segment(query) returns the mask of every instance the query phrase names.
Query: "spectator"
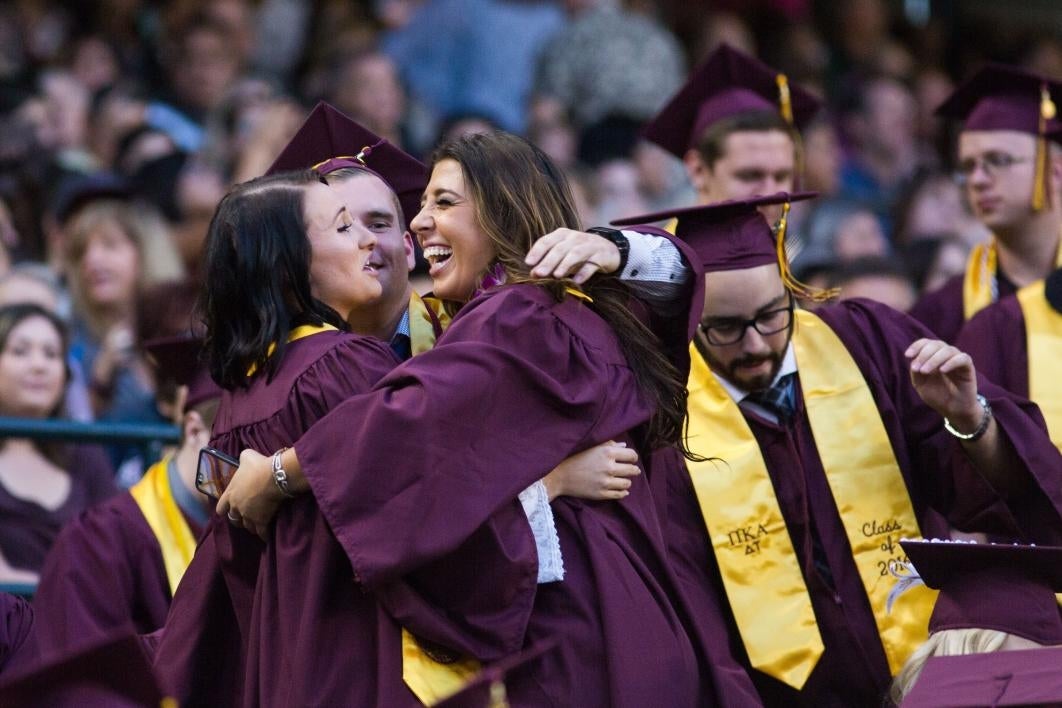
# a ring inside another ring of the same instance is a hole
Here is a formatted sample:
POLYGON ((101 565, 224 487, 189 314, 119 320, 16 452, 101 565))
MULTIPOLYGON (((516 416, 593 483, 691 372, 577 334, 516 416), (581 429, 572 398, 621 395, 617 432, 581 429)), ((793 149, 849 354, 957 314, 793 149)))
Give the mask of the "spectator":
MULTIPOLYGON (((136 207, 116 200, 99 200, 81 209, 67 228, 66 260, 67 272, 75 305, 72 346, 74 356, 88 376, 96 415, 100 420, 145 422, 161 420, 155 408, 152 379, 144 363, 135 350, 135 322, 137 303, 144 288, 159 282, 180 278, 179 259, 161 220, 142 205, 136 207)), ((119 463, 132 456, 132 450, 117 448, 112 452, 119 463)))
POLYGON ((936 290, 953 277, 964 272, 970 248, 964 241, 953 235, 944 235, 920 238, 908 243, 901 252, 920 294, 931 292, 936 290))
POLYGON ((841 265, 830 275, 828 282, 830 287, 840 289, 839 299, 864 298, 880 302, 902 312, 909 310, 917 298, 917 292, 913 282, 902 263, 892 259, 878 256, 865 256, 841 265))
POLYGON ((842 169, 841 182, 841 196, 869 204, 887 225, 889 218, 888 209, 921 162, 915 135, 917 107, 909 90, 896 79, 880 75, 865 82, 850 92, 851 103, 842 115, 842 122, 853 149, 842 169))
POLYGON ((578 130, 592 124, 611 114, 623 114, 642 120, 650 119, 681 85, 685 75, 684 60, 678 42, 668 30, 651 18, 626 11, 617 0, 588 0, 582 3, 573 2, 573 17, 569 26, 555 36, 542 53, 535 80, 535 100, 555 101, 567 110, 578 130))
MULTIPOLYGON (((93 446, 52 444, 26 439, 6 439, 0 445, 0 553, 3 558, 0 568, 3 582, 35 582, 37 573, 51 544, 63 524, 86 508, 108 497, 115 492, 111 469, 102 450, 93 446)), ((64 325, 54 314, 36 305, 23 304, 0 307, 0 415, 43 420, 60 418, 64 390, 68 377, 66 366, 67 337, 64 325)))
MULTIPOLYGON (((422 5, 405 27, 383 35, 383 51, 393 59, 412 92, 438 117, 469 113, 492 115, 505 130, 523 133, 527 123, 526 108, 531 91, 534 66, 547 41, 562 28, 565 19, 554 3, 541 0, 510 2, 506 0, 436 0, 422 5)), ((351 116, 360 121, 362 117, 351 110, 351 116)), ((370 122, 366 125, 378 132, 370 122)))
POLYGON ((44 263, 22 262, 0 277, 0 307, 15 304, 31 303, 58 315, 63 316, 70 303, 64 297, 57 274, 44 263))
POLYGON ((340 60, 336 69, 330 99, 337 108, 393 144, 401 146, 405 144, 401 134, 401 122, 406 110, 406 96, 399 79, 396 65, 388 56, 375 50, 364 50, 340 60))

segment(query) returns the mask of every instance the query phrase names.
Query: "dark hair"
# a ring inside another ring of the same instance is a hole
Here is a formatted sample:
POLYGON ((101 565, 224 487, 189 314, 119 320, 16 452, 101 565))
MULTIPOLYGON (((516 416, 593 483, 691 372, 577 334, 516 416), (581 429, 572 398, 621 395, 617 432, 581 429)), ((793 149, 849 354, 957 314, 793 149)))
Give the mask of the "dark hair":
MULTIPOLYGON (((580 222, 568 184, 562 172, 543 151, 521 138, 501 131, 465 136, 443 145, 433 154, 432 165, 449 158, 461 166, 465 183, 469 190, 478 223, 492 241, 496 255, 495 262, 504 269, 508 283, 529 283, 547 289, 560 302, 566 295, 566 289, 573 282, 532 278, 524 259, 535 241, 558 228, 580 228, 580 222)), ((613 276, 596 275, 581 287, 593 299, 589 306, 612 327, 639 385, 655 404, 655 411, 646 431, 646 441, 652 447, 679 445, 686 453, 682 433, 686 412, 686 387, 677 370, 663 353, 659 339, 626 308, 630 297, 625 285, 613 276)))
MULTIPOLYGON (((66 325, 55 313, 37 304, 31 303, 17 303, 0 307, 0 354, 6 349, 11 332, 25 320, 38 316, 48 321, 58 333, 61 341, 61 353, 64 371, 64 392, 71 379, 71 374, 68 363, 69 335, 66 325)), ((51 441, 32 440, 37 450, 54 464, 65 469, 68 461, 68 445, 51 441)), ((48 415, 49 419, 59 417, 63 410, 65 395, 62 395, 48 415)), ((0 439, 0 448, 4 440, 0 439)))
POLYGON ((829 278, 829 287, 841 287, 850 282, 860 278, 877 276, 906 282, 915 292, 915 283, 910 273, 903 262, 891 257, 877 256, 863 256, 838 265, 829 278))
POLYGON ((725 141, 731 134, 739 132, 764 132, 779 131, 789 136, 794 143, 794 150, 796 143, 796 135, 793 128, 786 122, 778 112, 771 110, 759 110, 738 113, 719 120, 707 127, 696 142, 696 148, 705 164, 710 167, 725 154, 725 141))
POLYGON ((205 285, 199 302, 206 327, 205 350, 211 374, 218 385, 229 390, 249 386, 248 369, 255 367, 271 379, 281 361, 290 329, 302 324, 330 324, 346 330, 346 322, 330 307, 312 296, 309 275, 311 255, 304 217, 304 195, 307 188, 321 179, 312 169, 266 176, 237 185, 221 201, 208 228, 204 264, 205 285))

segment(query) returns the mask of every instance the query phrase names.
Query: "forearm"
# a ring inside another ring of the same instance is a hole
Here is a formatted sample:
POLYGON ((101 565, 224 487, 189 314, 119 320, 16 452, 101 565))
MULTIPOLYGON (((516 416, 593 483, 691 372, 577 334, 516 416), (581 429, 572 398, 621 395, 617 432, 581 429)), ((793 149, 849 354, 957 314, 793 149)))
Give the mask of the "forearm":
POLYGON ((284 451, 281 455, 282 468, 286 471, 289 491, 293 494, 301 494, 310 491, 310 487, 307 479, 302 470, 295 448, 291 447, 284 451))
MULTIPOLYGON (((1002 431, 996 419, 992 416, 983 435, 976 440, 958 440, 972 467, 998 492, 1005 497, 1019 495, 1027 491, 1032 480, 1027 475, 1019 473, 1023 466, 1016 451, 1002 431)), ((978 407, 977 418, 966 416, 958 421, 952 421, 952 426, 961 431, 972 431, 978 427, 983 411, 978 407)))

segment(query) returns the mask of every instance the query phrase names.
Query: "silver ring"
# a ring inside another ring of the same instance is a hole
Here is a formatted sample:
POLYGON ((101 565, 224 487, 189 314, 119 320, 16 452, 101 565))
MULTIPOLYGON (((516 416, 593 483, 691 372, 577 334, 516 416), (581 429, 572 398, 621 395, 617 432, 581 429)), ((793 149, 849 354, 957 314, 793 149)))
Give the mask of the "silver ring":
POLYGON ((240 515, 230 510, 227 514, 229 520, 234 523, 242 521, 240 515))

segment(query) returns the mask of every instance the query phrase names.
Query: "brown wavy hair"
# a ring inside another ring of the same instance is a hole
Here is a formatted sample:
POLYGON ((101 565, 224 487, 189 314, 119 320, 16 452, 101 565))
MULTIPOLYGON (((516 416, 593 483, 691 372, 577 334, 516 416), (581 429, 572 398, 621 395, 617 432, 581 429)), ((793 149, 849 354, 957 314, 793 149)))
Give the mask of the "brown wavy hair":
POLYGON ((443 160, 452 159, 461 166, 466 187, 472 199, 478 224, 489 237, 496 254, 492 267, 498 264, 504 269, 507 283, 528 283, 546 289, 560 302, 566 295, 566 288, 579 288, 593 299, 589 306, 612 327, 639 385, 654 404, 655 411, 648 424, 646 442, 653 448, 677 445, 686 453, 682 432, 686 415, 687 389, 677 370, 664 354, 660 340, 627 309, 631 295, 625 285, 613 275, 597 274, 580 287, 570 280, 542 279, 533 277, 524 259, 535 241, 559 228, 580 229, 581 225, 567 180, 561 171, 544 152, 522 138, 500 131, 465 136, 446 143, 437 149, 432 158, 432 166, 443 160))

